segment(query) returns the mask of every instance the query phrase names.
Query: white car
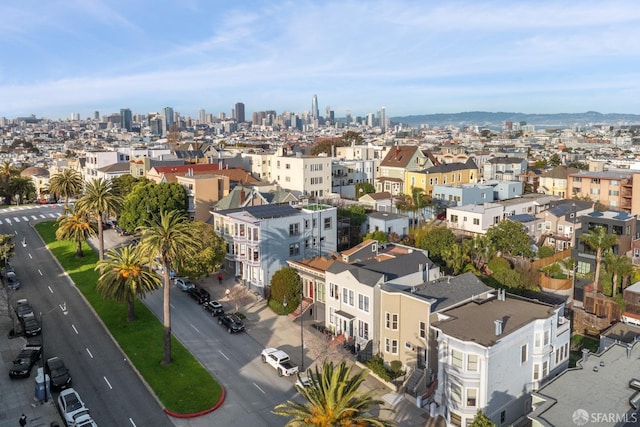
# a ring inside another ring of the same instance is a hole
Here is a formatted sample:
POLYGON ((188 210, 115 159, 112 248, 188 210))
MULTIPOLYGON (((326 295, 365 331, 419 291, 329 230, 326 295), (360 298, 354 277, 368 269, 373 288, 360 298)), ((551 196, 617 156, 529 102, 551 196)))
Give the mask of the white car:
POLYGON ((77 392, 73 388, 69 388, 62 391, 57 399, 58 409, 65 422, 68 427, 97 427, 97 424, 93 421, 87 408, 77 392))
POLYGON ((179 289, 185 292, 195 288, 195 284, 190 280, 191 279, 178 277, 174 279, 174 282, 179 289))

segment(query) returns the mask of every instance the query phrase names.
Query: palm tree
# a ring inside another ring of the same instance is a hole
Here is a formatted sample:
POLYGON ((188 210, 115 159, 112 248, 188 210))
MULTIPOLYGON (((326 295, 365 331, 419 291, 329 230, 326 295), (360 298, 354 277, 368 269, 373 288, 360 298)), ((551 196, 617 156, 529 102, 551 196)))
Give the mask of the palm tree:
POLYGON ((15 171, 10 160, 4 160, 0 165, 0 180, 5 183, 7 183, 12 175, 14 175, 15 171))
POLYGON ((451 268, 453 275, 456 275, 463 271, 464 267, 470 259, 469 253, 470 255, 471 245, 470 247, 471 240, 468 239, 458 244, 451 246, 444 251, 444 258, 445 262, 449 268, 451 268))
POLYGON ((97 263, 95 269, 102 271, 97 283, 96 289, 103 297, 112 299, 119 303, 127 303, 127 322, 135 320, 134 304, 137 297, 144 298, 146 294, 161 287, 161 280, 159 276, 145 266, 142 255, 136 246, 127 245, 118 249, 112 248, 107 251, 105 259, 97 263))
POLYGON ((164 334, 164 351, 163 364, 171 364, 171 329, 170 306, 170 277, 169 273, 172 269, 176 270, 184 259, 192 257, 200 251, 202 244, 202 237, 184 214, 177 210, 167 212, 161 211, 159 216, 151 219, 148 226, 139 227, 140 237, 140 249, 142 253, 149 257, 149 265, 157 255, 162 265, 162 269, 164 291, 163 312, 164 334))
POLYGON ((59 173, 53 175, 50 179, 47 191, 51 194, 55 195, 57 200, 58 197, 64 197, 64 209, 66 213, 69 209, 69 198, 78 194, 82 191, 84 185, 84 181, 80 173, 72 169, 68 168, 59 173))
POLYGON ((359 388, 368 374, 368 370, 363 370, 351 376, 352 366, 348 367, 345 361, 341 361, 338 366, 334 367, 333 362, 324 362, 321 373, 317 366, 314 373, 310 368, 307 372, 310 383, 306 386, 295 385, 297 390, 308 403, 302 403, 290 401, 277 405, 272 412, 275 414, 292 418, 287 422, 286 427, 301 426, 329 427, 338 426, 370 426, 387 427, 396 425, 395 421, 383 419, 370 415, 369 411, 376 405, 384 404, 383 401, 374 399, 372 392, 360 392, 359 388))
POLYGON ((97 222, 99 249, 99 260, 104 260, 104 254, 103 222, 104 216, 115 215, 121 210, 123 203, 123 199, 117 192, 111 181, 103 178, 97 178, 86 183, 83 196, 77 202, 75 206, 75 211, 85 213, 89 216, 92 216, 97 222))
POLYGON ((9 195, 10 193, 11 197, 18 196, 18 203, 24 203, 24 201, 28 199, 30 194, 35 194, 36 190, 35 186, 30 178, 25 177, 21 176, 14 176, 9 178, 8 185, 9 195))
POLYGON ((76 258, 82 258, 83 256, 82 243, 86 241, 91 237, 95 236, 95 231, 90 222, 85 215, 75 214, 69 215, 61 215, 58 219, 58 228, 56 231, 56 240, 68 240, 76 243, 76 258))
POLYGON ((477 270, 482 271, 497 252, 493 244, 487 236, 478 234, 473 237, 470 244, 471 245, 470 254, 474 266, 477 270))
POLYGON ((623 280, 633 272, 633 268, 631 259, 625 255, 619 256, 616 255, 611 252, 607 252, 604 257, 604 261, 607 272, 612 275, 612 297, 615 297, 618 286, 618 278, 623 276, 623 280))
POLYGON ((425 193, 423 189, 418 187, 411 187, 411 195, 404 194, 402 200, 396 203, 396 208, 401 211, 407 212, 411 212, 417 227, 419 224, 419 220, 422 216, 422 210, 430 204, 429 197, 425 193))
POLYGON ((602 260, 602 254, 613 247, 614 245, 618 243, 618 237, 615 235, 607 233, 607 229, 603 226, 597 226, 585 234, 580 235, 580 240, 588 247, 596 252, 596 262, 594 278, 595 292, 599 292, 599 279, 602 260))

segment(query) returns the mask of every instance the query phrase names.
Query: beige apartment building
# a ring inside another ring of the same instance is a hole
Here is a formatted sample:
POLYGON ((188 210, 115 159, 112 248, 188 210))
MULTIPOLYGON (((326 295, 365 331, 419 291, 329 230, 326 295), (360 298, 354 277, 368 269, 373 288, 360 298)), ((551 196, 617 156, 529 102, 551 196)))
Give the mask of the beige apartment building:
POLYGON ((201 175, 196 175, 176 176, 177 182, 185 188, 188 199, 188 204, 187 211, 190 219, 205 222, 211 217, 210 212, 212 205, 224 197, 229 194, 230 181, 228 176, 215 175, 211 174, 205 174, 201 175))
POLYGON ((594 172, 587 172, 584 171, 568 175, 568 188, 571 194, 567 197, 589 197, 593 202, 597 201, 614 210, 620 210, 629 213, 640 214, 640 173, 612 171, 594 172))

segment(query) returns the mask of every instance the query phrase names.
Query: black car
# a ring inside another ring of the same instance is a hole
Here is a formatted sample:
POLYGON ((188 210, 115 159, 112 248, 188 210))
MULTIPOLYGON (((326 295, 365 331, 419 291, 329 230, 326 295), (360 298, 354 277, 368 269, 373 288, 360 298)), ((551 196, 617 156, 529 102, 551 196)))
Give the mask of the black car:
POLYGON ((26 316, 30 316, 29 315, 33 316, 34 315, 33 310, 27 299, 20 299, 16 302, 15 311, 16 315, 20 320, 26 316))
POLYGON ((44 367, 45 369, 45 373, 49 375, 51 382, 51 388, 55 391, 59 391, 67 388, 71 386, 72 380, 68 370, 65 365, 61 358, 57 357, 52 357, 47 360, 44 367))
POLYGON ((224 310, 222 306, 219 302, 215 301, 210 301, 203 303, 202 308, 210 313, 212 317, 216 317, 219 316, 224 315, 224 310))
POLYGON ((30 376, 34 364, 40 359, 42 352, 42 345, 26 345, 20 352, 17 358, 13 362, 12 366, 9 371, 10 377, 15 378, 20 377, 25 378, 30 376))
POLYGON ((203 304, 206 302, 210 301, 210 295, 207 291, 203 289, 198 287, 190 288, 187 292, 192 298, 198 302, 198 304, 203 304))
POLYGON ((218 323, 226 329, 228 333, 235 333, 240 332, 245 330, 245 326, 241 319, 235 314, 228 315, 224 315, 218 318, 218 323))
POLYGON ((39 320, 32 314, 22 316, 21 320, 23 331, 25 336, 30 337, 36 336, 41 334, 42 329, 39 320))

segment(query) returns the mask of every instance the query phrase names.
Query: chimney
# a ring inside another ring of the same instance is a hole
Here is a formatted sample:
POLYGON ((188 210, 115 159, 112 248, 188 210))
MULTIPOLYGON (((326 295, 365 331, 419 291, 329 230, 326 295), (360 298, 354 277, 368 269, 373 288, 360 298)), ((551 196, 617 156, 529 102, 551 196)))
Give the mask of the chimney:
POLYGON ((495 335, 498 336, 502 335, 503 331, 503 321, 501 320, 496 320, 494 321, 495 327, 495 335))
POLYGON ((582 361, 584 364, 587 360, 589 355, 589 350, 585 348, 583 348, 582 351, 582 361))

